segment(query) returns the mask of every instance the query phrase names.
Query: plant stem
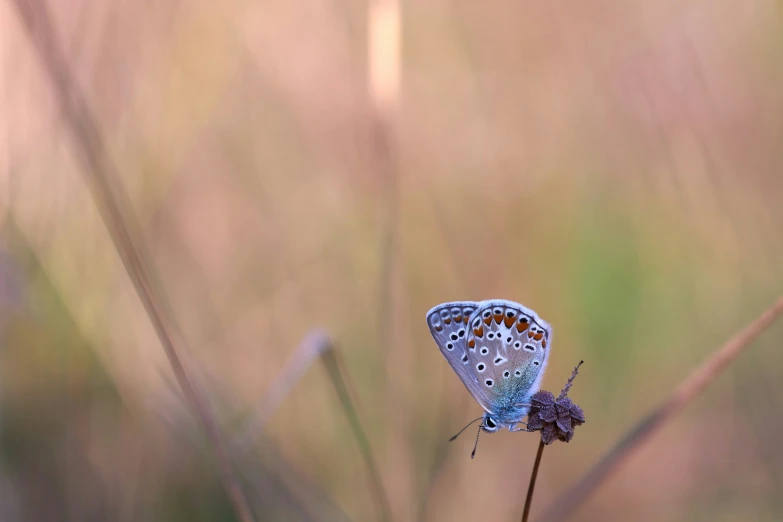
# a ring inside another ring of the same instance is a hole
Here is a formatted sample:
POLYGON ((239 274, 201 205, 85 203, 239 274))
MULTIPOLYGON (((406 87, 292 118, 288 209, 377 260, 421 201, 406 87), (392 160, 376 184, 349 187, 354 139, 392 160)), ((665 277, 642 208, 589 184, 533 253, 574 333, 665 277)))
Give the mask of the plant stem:
POLYGON ((528 521, 537 475, 545 445, 542 439, 540 441, 531 475, 527 495, 521 522, 526 522, 528 521))
POLYGON ((291 358, 287 361, 283 369, 269 386, 269 390, 262 399, 254 411, 247 417, 234 439, 233 445, 240 457, 246 455, 249 449, 265 430, 269 420, 289 393, 300 381, 304 374, 318 357, 322 356, 325 351, 332 349, 332 342, 326 333, 321 331, 312 331, 300 344, 291 358))
POLYGON ((779 317, 783 315, 783 296, 778 301, 713 353, 701 366, 697 368, 657 407, 632 428, 586 473, 569 490, 553 501, 540 518, 541 522, 558 522, 565 519, 637 450, 669 420, 677 414, 709 384, 766 329, 779 317))
POLYGON ((45 0, 16 0, 11 2, 16 9, 41 62, 44 73, 48 76, 66 128, 70 131, 73 143, 84 165, 83 173, 88 182, 95 202, 117 252, 157 335, 179 385, 193 413, 200 421, 215 454, 222 484, 240 522, 254 522, 254 517, 238 476, 231 464, 228 452, 216 420, 207 403, 192 379, 181 355, 185 350, 185 341, 175 324, 173 315, 165 302, 158 278, 133 216, 131 203, 122 186, 118 171, 110 157, 96 118, 85 95, 80 89, 64 53, 56 38, 56 33, 45 0))
POLYGON ((341 369, 343 365, 338 351, 327 337, 324 341, 329 343, 328 347, 321 350, 321 359, 335 388, 340 402, 368 471, 370 488, 375 497, 379 513, 379 519, 383 522, 388 522, 392 519, 391 510, 391 505, 388 500, 381 478, 379 470, 372 453, 367 435, 360 421, 359 416, 351 398, 348 387, 347 374, 341 369))

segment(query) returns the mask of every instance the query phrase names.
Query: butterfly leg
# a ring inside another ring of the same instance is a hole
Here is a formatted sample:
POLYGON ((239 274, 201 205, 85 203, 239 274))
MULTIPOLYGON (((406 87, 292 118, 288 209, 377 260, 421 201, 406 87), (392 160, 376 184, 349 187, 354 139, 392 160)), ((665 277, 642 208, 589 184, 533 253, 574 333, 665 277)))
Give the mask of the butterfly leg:
POLYGON ((513 424, 509 426, 509 431, 512 432, 527 431, 527 423, 522 422, 518 422, 513 424), (516 428, 517 423, 518 424, 523 424, 526 426, 523 428, 516 428))

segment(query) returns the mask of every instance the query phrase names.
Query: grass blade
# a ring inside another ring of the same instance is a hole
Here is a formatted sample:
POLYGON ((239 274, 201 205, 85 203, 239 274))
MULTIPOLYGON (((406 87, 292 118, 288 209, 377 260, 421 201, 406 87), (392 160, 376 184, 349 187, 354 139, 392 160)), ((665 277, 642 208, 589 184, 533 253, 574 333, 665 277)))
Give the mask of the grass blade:
POLYGON ((116 168, 110 158, 96 120, 86 98, 79 88, 56 36, 47 7, 43 1, 27 0, 13 0, 14 5, 42 64, 44 72, 52 86, 55 99, 84 167, 83 171, 103 221, 128 275, 153 326, 190 408, 201 422, 215 454, 223 486, 239 519, 243 522, 252 522, 254 518, 239 481, 233 469, 216 421, 188 374, 180 355, 184 342, 176 330, 171 314, 167 312, 151 263, 144 262, 150 257, 145 252, 143 242, 137 240, 129 199, 123 190, 116 168))
MULTIPOLYGON (((391 520, 391 509, 383 486, 378 468, 373 457, 368 438, 361 424, 359 417, 349 393, 344 371, 340 370, 342 366, 338 351, 330 343, 330 347, 322 352, 322 360, 335 389, 367 468, 372 490, 378 506, 380 520, 387 522, 391 520)), ((330 342, 327 337, 323 342, 330 342)))
POLYGON ((759 317, 730 339, 699 367, 692 372, 661 405, 650 413, 635 426, 613 447, 606 453, 602 459, 565 493, 555 500, 540 518, 540 522, 552 522, 564 520, 639 448, 672 417, 680 411, 710 383, 767 328, 783 313, 783 296, 774 305, 769 308, 759 317))

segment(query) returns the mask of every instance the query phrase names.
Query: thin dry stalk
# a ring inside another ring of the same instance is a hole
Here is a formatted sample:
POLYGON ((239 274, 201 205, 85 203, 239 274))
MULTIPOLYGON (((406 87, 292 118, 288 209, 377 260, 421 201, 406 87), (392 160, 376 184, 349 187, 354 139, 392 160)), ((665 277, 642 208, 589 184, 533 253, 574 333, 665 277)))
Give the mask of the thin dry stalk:
POLYGON ((532 471, 523 512, 521 522, 527 522, 528 520, 531 506, 538 472, 543 452, 545 445, 543 439, 540 439, 538 448, 534 464, 532 471))
POLYGON ((295 352, 286 363, 283 369, 269 386, 269 390, 264 396, 250 418, 239 431, 239 435, 235 437, 234 448, 240 456, 244 454, 265 429, 268 421, 291 390, 299 381, 305 372, 319 356, 332 347, 326 334, 317 330, 308 335, 300 344, 295 352))
POLYGON ((270 392, 263 398, 252 418, 240 432, 237 441, 238 455, 242 455, 264 430, 268 421, 283 400, 316 358, 320 357, 335 388, 342 408, 349 422, 353 434, 363 458, 371 483, 371 488, 377 504, 380 519, 386 521, 391 519, 390 505, 365 432, 351 398, 350 385, 346 374, 342 368, 340 356, 328 335, 320 330, 310 334, 304 339, 270 388, 270 392))
POLYGON ((743 330, 729 340, 698 368, 692 372, 668 398, 633 428, 590 470, 573 486, 565 493, 555 500, 540 518, 540 522, 551 522, 564 520, 615 471, 647 440, 719 375, 725 368, 783 313, 783 296, 777 302, 743 330))
POLYGON ((117 171, 109 156, 95 117, 85 97, 79 88, 60 46, 45 2, 31 0, 13 0, 13 4, 42 63, 43 69, 53 87, 54 95, 65 124, 85 166, 83 171, 103 221, 128 275, 147 313, 170 363, 174 374, 190 407, 202 424, 215 454, 224 488, 241 522, 252 522, 254 518, 237 476, 232 467, 216 421, 190 378, 179 354, 184 343, 167 308, 157 286, 152 264, 143 262, 148 259, 143 242, 133 239, 139 235, 131 232, 131 226, 137 223, 131 217, 129 197, 123 191, 117 171))
POLYGON ((342 364, 339 353, 328 339, 324 341, 329 343, 329 347, 323 350, 321 358, 337 393, 344 412, 349 422, 355 439, 365 462, 371 483, 371 487, 378 507, 380 520, 387 522, 391 519, 391 507, 384 489, 379 471, 372 454, 367 435, 362 426, 357 412, 352 400, 349 391, 346 373, 342 369, 342 364))
MULTIPOLYGON (((392 350, 398 330, 399 318, 397 311, 400 287, 398 283, 402 273, 398 252, 400 242, 398 228, 401 198, 400 185, 398 177, 398 150, 396 134, 401 78, 401 6, 399 0, 370 0, 367 11, 368 73, 370 158, 372 171, 378 179, 381 228, 378 307, 379 346, 382 353, 395 354, 393 359, 387 354, 387 368, 389 381, 393 383, 397 381, 398 368, 405 368, 410 358, 401 351, 392 350)), ((404 428, 408 425, 408 415, 397 388, 392 384, 388 396, 388 415, 393 425, 404 428)), ((401 481, 402 486, 395 493, 395 507, 398 511, 407 508, 408 501, 401 494, 409 481, 401 481)), ((405 437, 392 438, 395 445, 390 449, 399 455, 410 454, 405 437)), ((397 458, 391 465, 396 468, 392 473, 410 476, 409 463, 404 459, 397 458)))

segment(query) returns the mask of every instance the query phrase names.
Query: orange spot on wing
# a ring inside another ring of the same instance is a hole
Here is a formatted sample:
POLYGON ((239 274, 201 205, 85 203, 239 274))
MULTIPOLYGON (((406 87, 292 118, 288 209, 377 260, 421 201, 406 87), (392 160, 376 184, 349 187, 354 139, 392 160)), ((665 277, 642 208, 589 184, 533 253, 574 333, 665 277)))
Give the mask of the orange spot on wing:
POLYGON ((528 332, 528 336, 529 338, 533 338, 534 334, 535 335, 533 331, 532 330, 528 332))
POLYGON ((457 315, 454 320, 455 320, 456 323, 458 323, 462 322, 462 315, 457 315))
POLYGON ((534 339, 537 341, 540 341, 543 337, 543 333, 539 332, 534 335, 534 339))
POLYGON ((506 316, 504 320, 504 323, 507 328, 510 328, 513 324, 515 322, 515 318, 513 316, 511 317, 506 316))
POLYGON ((476 335, 478 337, 483 337, 484 333, 483 326, 479 326, 479 327, 474 329, 474 335, 476 335))
POLYGON ((490 316, 488 317, 483 319, 483 321, 486 325, 490 325, 492 320, 492 316, 490 316))
POLYGON ((524 322, 521 322, 517 324, 517 329, 519 333, 521 333, 525 331, 528 327, 528 324, 524 322))
POLYGON ((499 314, 495 314, 494 317, 496 323, 499 324, 501 323, 503 316, 503 314, 501 313, 499 314))
POLYGON ((463 320, 465 324, 468 324, 469 320, 469 318, 466 314, 466 316, 464 316, 463 320))
POLYGON ((547 347, 547 341, 545 338, 542 342, 542 347, 545 348, 547 347))
POLYGON ((444 323, 448 325, 451 323, 451 319, 449 318, 445 319, 444 318, 444 323))
POLYGON ((474 348, 475 346, 475 341, 474 339, 470 339, 467 344, 469 348, 474 348))
POLYGON ((435 330, 439 332, 442 331, 443 327, 440 325, 436 325, 435 328, 435 330))

